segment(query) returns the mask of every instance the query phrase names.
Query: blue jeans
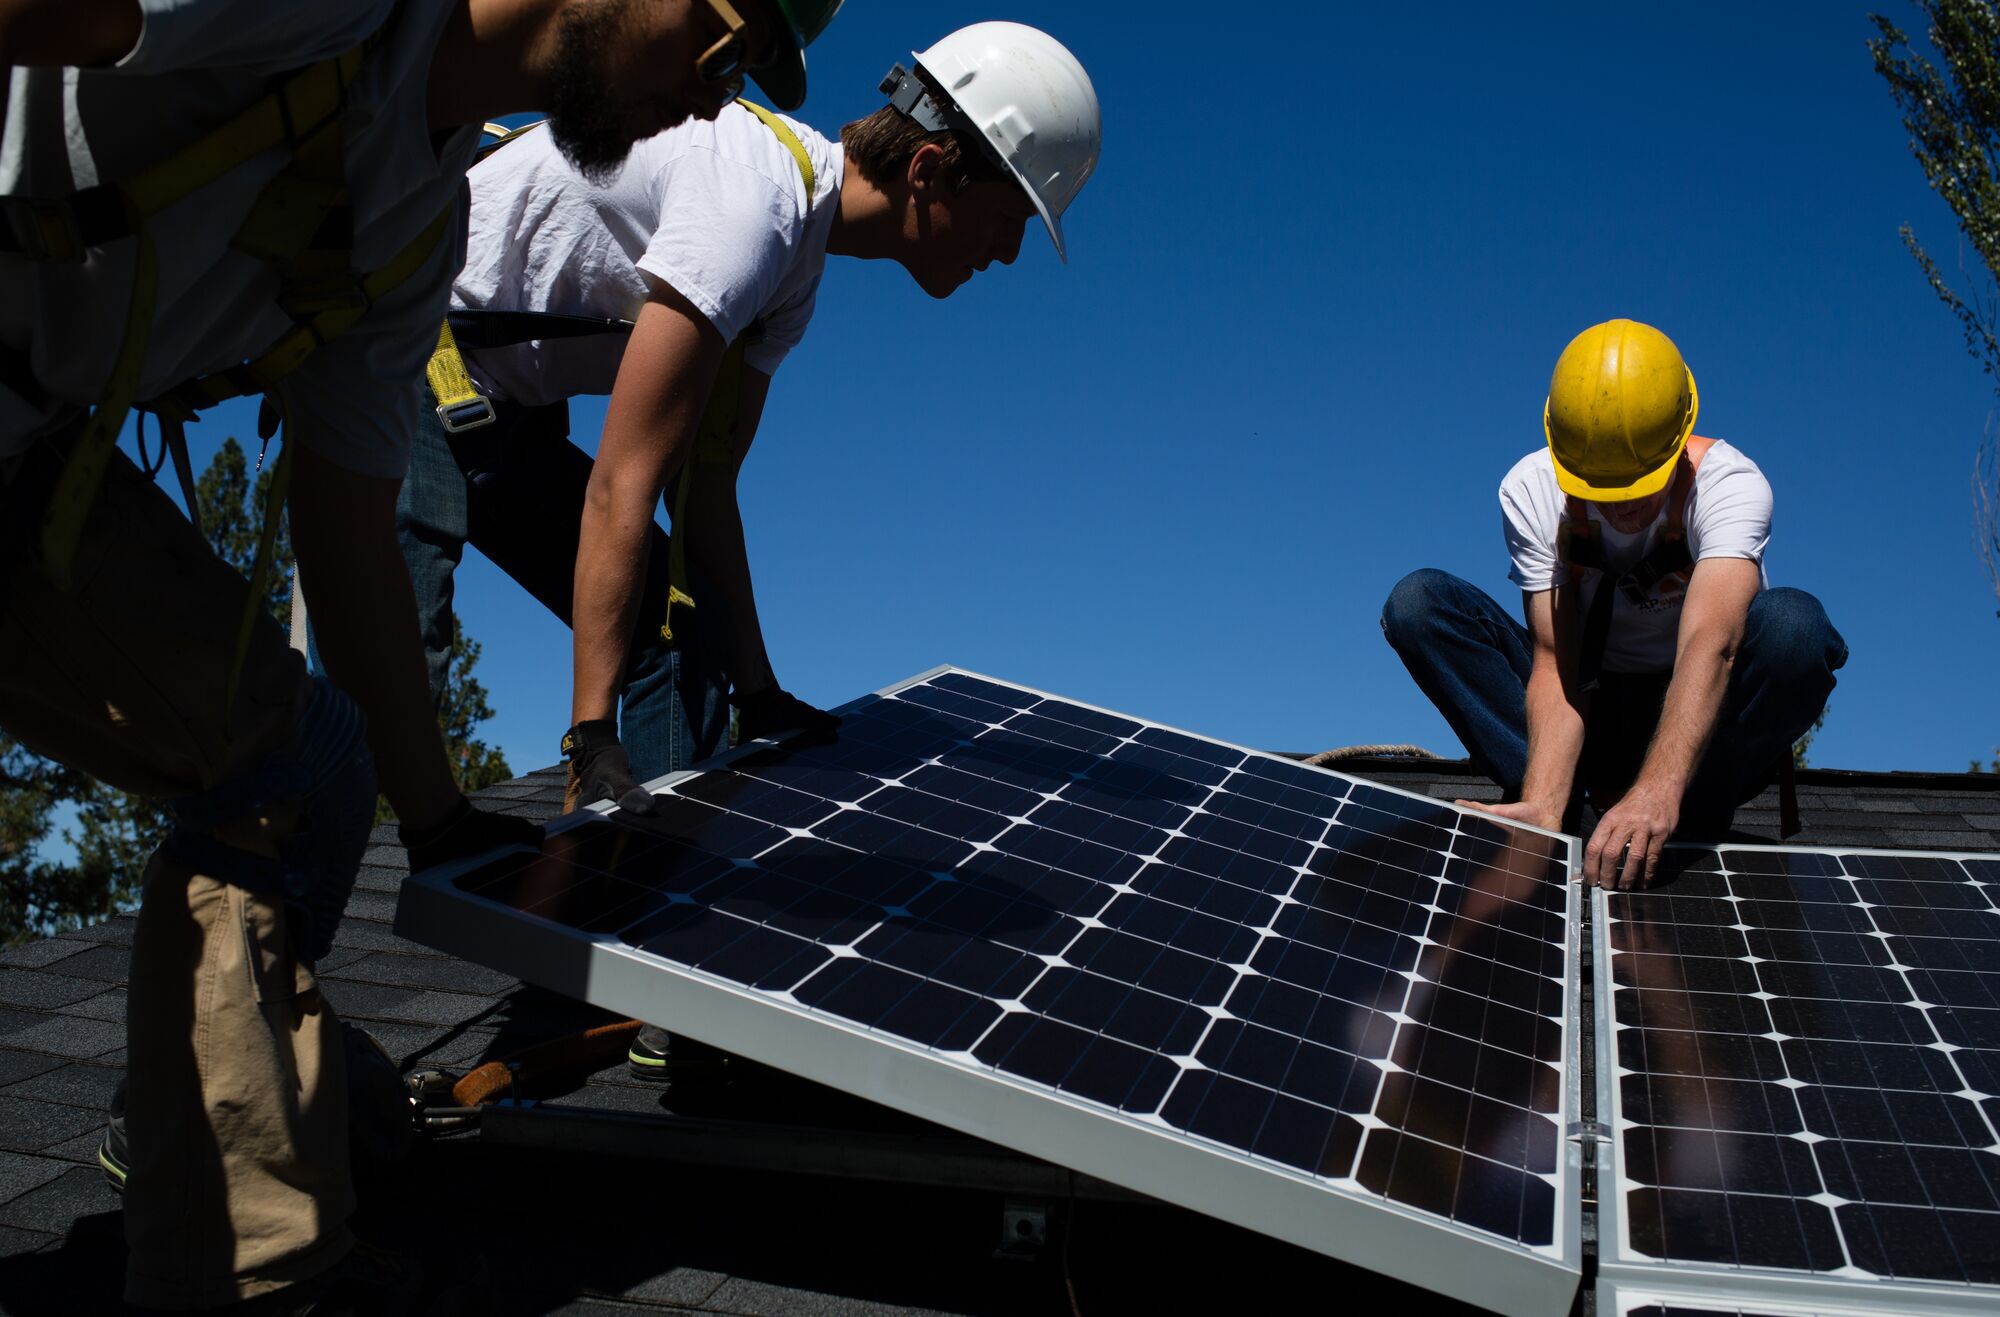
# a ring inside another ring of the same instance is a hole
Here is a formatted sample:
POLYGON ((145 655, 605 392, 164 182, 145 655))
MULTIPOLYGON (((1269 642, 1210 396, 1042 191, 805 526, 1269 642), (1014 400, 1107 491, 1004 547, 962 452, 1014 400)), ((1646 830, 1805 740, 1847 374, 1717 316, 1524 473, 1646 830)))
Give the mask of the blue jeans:
MULTIPOLYGON (((1712 840, 1727 831, 1736 806, 1759 793, 1819 715, 1847 657, 1847 647, 1815 597, 1794 588, 1760 591, 1751 604, 1716 728, 1682 803, 1679 837, 1712 840)), ((1526 687, 1533 660, 1528 630, 1483 591, 1443 571, 1422 569, 1400 580, 1384 606, 1381 622, 1387 640, 1467 749, 1475 765, 1501 785, 1509 800, 1518 799, 1527 765, 1526 687)), ((1637 775, 1656 726, 1671 674, 1605 673, 1590 701, 1576 784, 1602 808, 1621 796, 1637 775)))
MULTIPOLYGON (((570 441, 567 403, 530 407, 496 401, 494 423, 448 436, 432 412, 423 416, 397 506, 397 530, 415 594, 431 689, 440 698, 445 688, 452 626, 453 574, 469 541, 567 625, 573 625, 573 585, 582 511, 593 460, 570 441)), ((691 587, 700 608, 675 610, 675 645, 660 639, 668 589, 668 535, 655 525, 648 543, 645 585, 621 689, 620 736, 641 782, 685 767, 720 750, 728 733, 727 611, 713 592, 691 587)))

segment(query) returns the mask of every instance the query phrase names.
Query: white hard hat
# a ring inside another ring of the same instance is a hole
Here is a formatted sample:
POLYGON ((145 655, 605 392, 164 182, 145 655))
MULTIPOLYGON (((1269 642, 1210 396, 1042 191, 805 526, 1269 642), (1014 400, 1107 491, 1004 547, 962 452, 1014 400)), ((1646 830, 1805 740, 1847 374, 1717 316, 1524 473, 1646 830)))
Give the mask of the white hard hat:
POLYGON ((1047 228, 1060 258, 1067 262, 1060 217, 1096 167, 1101 141, 1101 115, 1092 83, 1080 63, 1061 43, 1038 29, 1013 22, 991 21, 960 28, 914 56, 918 78, 896 66, 882 85, 898 109, 929 130, 966 129, 976 132, 1026 191, 1047 228))

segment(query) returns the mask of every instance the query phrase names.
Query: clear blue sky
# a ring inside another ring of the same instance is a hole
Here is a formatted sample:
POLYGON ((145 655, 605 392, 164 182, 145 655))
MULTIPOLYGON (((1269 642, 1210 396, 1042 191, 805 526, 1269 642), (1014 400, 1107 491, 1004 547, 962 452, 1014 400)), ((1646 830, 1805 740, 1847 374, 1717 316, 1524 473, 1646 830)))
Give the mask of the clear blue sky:
MULTIPOLYGON (((1493 489, 1510 463, 1540 441, 1540 410, 1553 358, 1577 329, 1615 315, 1651 321, 1678 340, 1701 384, 1700 432, 1732 441, 1762 465, 1778 497, 1770 578, 1819 595, 1853 649, 1812 762, 1832 767, 1960 770, 2000 741, 1996 599, 1970 541, 1969 472, 1996 396, 1896 235, 1907 219, 1947 269, 1961 260, 1954 220, 1925 187, 1886 89, 1869 65, 1867 6, 1806 0, 1750 5, 1290 5, 1230 17, 1197 5, 950 4, 855 0, 812 51, 807 121, 827 132, 877 106, 880 74, 956 25, 999 16, 1041 25, 1071 46, 1093 75, 1107 121, 1102 165, 1067 217, 1072 265, 1031 232, 1020 257, 935 304, 896 266, 831 259, 811 332, 779 373, 742 489, 764 625, 781 682, 828 706, 946 661, 1251 746, 1303 750, 1386 740, 1460 749, 1378 634, 1380 601, 1401 573, 1424 564, 1457 572, 1511 602, 1493 489)), ((486 730, 519 772, 553 762, 568 713, 568 632, 483 560, 467 562, 459 602, 498 715, 486 730)), ((226 410, 194 436, 198 461, 229 433, 253 433, 245 411, 226 410)), ((603 400, 575 405, 579 442, 593 448, 603 400)))

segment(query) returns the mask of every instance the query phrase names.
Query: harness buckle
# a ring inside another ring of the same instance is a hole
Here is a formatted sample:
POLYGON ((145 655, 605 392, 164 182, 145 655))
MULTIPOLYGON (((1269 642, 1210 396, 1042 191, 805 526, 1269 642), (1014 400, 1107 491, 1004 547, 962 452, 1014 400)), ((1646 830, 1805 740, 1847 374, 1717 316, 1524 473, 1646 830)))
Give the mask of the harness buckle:
POLYGON ((472 398, 452 403, 438 405, 435 409, 436 415, 443 429, 449 434, 456 434, 492 423, 496 418, 495 410, 487 398, 476 395, 472 398))
POLYGON ((39 262, 72 264, 82 262, 86 247, 77 220, 67 200, 48 200, 32 198, 9 198, 6 207, 6 213, 18 251, 27 258, 39 262))

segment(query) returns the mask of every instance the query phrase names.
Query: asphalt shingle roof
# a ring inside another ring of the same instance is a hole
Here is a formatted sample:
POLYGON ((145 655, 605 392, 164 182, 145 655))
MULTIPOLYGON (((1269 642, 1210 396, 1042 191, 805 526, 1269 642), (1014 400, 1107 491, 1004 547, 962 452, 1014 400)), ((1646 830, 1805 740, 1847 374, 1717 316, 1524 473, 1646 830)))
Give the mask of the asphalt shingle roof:
MULTIPOLYGON (((1424 1313, 1458 1311, 1442 1299, 1176 1208, 1090 1202, 1056 1206, 1067 1243, 1028 1263, 996 1259, 1001 1203, 994 1194, 856 1182, 489 1145, 461 1137, 428 1143, 396 1177, 364 1176, 359 1228, 449 1270, 483 1272, 498 1296, 489 1312, 604 1314, 639 1311, 868 1317, 918 1313, 1070 1312, 1070 1285, 1080 1312, 1267 1310, 1304 1295, 1347 1295, 1420 1305, 1424 1313)), ((124 1068, 124 980, 134 919, 129 916, 0 953, 0 1309, 13 1314, 115 1312, 124 1256, 119 1203, 94 1164, 106 1103, 124 1068)), ((407 862, 390 828, 378 829, 321 980, 337 1012, 370 1030, 402 1068, 461 1070, 609 1019, 604 1013, 395 936, 390 925, 407 862)), ((1797 784, 1805 829, 1792 844, 2000 851, 2000 776, 1862 774, 1807 770, 1797 784)), ((795 1124, 899 1124, 899 1118, 809 1085, 780 1080, 743 1099, 768 1115, 795 1124)), ((1499 791, 1460 761, 1355 760, 1339 768, 1437 798, 1496 799, 1499 791)), ((559 1106, 643 1113, 661 1110, 659 1091, 631 1081, 619 1063, 546 1097, 559 1106)), ((543 820, 560 810, 561 771, 549 768, 481 793, 486 806, 543 820)), ((1740 839, 1776 841, 1775 790, 1738 813, 1740 839)))

